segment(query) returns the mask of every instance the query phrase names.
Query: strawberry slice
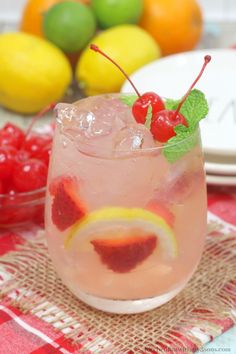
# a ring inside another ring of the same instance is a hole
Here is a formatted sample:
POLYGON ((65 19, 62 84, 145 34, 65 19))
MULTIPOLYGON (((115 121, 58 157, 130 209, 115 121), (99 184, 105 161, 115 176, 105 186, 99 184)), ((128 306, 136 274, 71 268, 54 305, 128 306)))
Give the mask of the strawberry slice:
POLYGON ((175 219, 175 217, 174 215, 165 205, 154 200, 153 200, 149 202, 147 206, 147 209, 156 214, 162 217, 166 222, 169 226, 173 227, 175 219))
POLYGON ((54 196, 52 204, 52 221, 57 227, 60 231, 64 231, 71 226, 80 219, 86 214, 84 207, 80 201, 76 192, 76 189, 78 189, 76 179, 69 176, 62 176, 57 178, 50 184, 49 189, 50 193, 54 196))
POLYGON ((122 273, 128 272, 133 269, 151 255, 157 245, 157 237, 152 234, 142 236, 135 236, 125 237, 117 239, 100 239, 92 240, 91 242, 94 247, 94 249, 98 254, 100 256, 101 260, 107 267, 115 272, 122 273))
POLYGON ((69 176, 65 175, 61 175, 52 179, 52 180, 49 185, 49 193, 53 196, 55 196, 57 192, 58 188, 59 187, 61 183, 66 183, 70 184, 74 183, 76 186, 76 178, 74 177, 69 176))

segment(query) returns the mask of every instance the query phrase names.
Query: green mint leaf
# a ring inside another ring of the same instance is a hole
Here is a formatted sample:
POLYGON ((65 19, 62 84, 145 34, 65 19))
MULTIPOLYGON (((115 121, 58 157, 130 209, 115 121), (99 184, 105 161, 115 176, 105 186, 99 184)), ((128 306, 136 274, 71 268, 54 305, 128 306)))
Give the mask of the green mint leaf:
MULTIPOLYGON (((164 146, 163 153, 167 160, 171 163, 175 162, 187 153, 196 145, 198 140, 198 136, 197 132, 198 124, 201 119, 205 118, 208 112, 208 104, 206 99, 204 95, 200 90, 194 89, 190 93, 186 100, 181 107, 180 112, 186 119, 188 123, 188 128, 183 125, 179 125, 175 127, 176 136, 172 137, 164 146)), ((177 100, 167 99, 165 105, 167 109, 172 110, 176 110, 180 101, 181 100, 177 100)))
POLYGON ((168 110, 176 110, 180 101, 181 100, 166 99, 165 104, 165 108, 168 110))
POLYGON ((180 110, 180 113, 182 113, 186 119, 189 125, 189 127, 197 127, 199 122, 204 118, 205 118, 208 113, 208 104, 204 94, 200 91, 196 89, 193 89, 186 100, 183 104, 180 110))
POLYGON ((198 140, 198 131, 195 127, 193 128, 188 128, 182 125, 179 125, 175 127, 176 136, 175 136, 168 140, 168 141, 164 146, 163 152, 165 157, 170 163, 174 163, 175 162, 187 153, 197 144, 198 140))
MULTIPOLYGON (((186 100, 183 104, 180 110, 180 113, 182 113, 186 119, 189 125, 189 127, 197 126, 201 119, 205 118, 208 113, 208 104, 204 94, 199 90, 195 89, 190 92, 190 93, 186 100)), ((165 103, 165 105, 166 109, 171 110, 176 110, 180 101, 180 100, 167 99, 165 103)))
POLYGON ((149 130, 151 126, 152 112, 152 106, 150 105, 149 104, 147 113, 146 118, 145 125, 149 130))
POLYGON ((121 101, 128 106, 130 106, 131 107, 138 98, 138 96, 133 94, 132 95, 126 94, 122 95, 121 96, 121 101))

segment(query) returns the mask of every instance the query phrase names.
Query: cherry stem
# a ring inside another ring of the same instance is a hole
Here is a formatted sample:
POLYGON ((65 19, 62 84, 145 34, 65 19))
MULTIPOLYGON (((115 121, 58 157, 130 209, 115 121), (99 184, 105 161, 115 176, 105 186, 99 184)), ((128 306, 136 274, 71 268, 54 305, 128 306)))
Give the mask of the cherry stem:
POLYGON ((111 58, 106 54, 97 46, 95 44, 91 44, 90 47, 90 49, 94 51, 99 53, 106 58, 118 68, 126 78, 129 82, 140 99, 141 95, 129 77, 125 71, 121 68, 119 64, 118 64, 111 58))
POLYGON ((50 104, 44 108, 33 117, 31 122, 29 126, 26 131, 24 141, 22 142, 21 149, 22 149, 24 145, 27 140, 27 139, 31 132, 33 127, 38 120, 47 113, 51 110, 55 108, 56 104, 57 103, 52 103, 50 104))
POLYGON ((199 80, 201 77, 207 65, 211 60, 211 56, 210 55, 206 55, 204 58, 204 63, 200 71, 200 72, 197 77, 192 84, 185 95, 184 95, 179 104, 176 110, 175 114, 173 118, 176 118, 183 104, 187 98, 193 88, 199 80))
POLYGON ((34 116, 25 134, 25 140, 27 140, 27 138, 29 135, 33 127, 38 120, 47 113, 51 110, 55 108, 56 104, 57 103, 52 103, 50 104, 41 110, 38 114, 34 116))

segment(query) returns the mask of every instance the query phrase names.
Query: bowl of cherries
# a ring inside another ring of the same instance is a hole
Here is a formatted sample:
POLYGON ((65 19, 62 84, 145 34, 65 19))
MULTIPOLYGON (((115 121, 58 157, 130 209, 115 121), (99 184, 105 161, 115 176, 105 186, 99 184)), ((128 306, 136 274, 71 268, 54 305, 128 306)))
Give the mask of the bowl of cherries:
POLYGON ((32 121, 26 132, 16 125, 10 122, 6 123, 0 130, 0 228, 6 228, 17 227, 31 223, 33 224, 42 225, 44 220, 44 209, 46 186, 48 167, 54 129, 52 124, 50 124, 40 131, 36 131, 33 127, 35 122, 42 114, 38 114, 32 121))

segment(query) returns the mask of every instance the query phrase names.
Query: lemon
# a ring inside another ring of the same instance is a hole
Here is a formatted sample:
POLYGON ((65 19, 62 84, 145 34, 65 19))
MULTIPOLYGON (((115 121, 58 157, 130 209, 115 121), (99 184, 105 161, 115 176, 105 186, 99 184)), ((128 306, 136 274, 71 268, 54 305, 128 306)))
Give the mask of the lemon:
MULTIPOLYGON (((129 74, 146 64, 160 57, 160 51, 159 47, 152 37, 147 32, 135 25, 120 25, 104 31, 94 38, 91 42, 98 46, 111 57, 129 74)), ((82 52, 82 54, 76 68, 76 77, 82 87, 87 95, 93 95, 119 91, 125 79, 121 72, 110 62, 99 54, 94 52, 88 47, 82 52)))
POLYGON ((0 35, 0 104, 8 109, 22 113, 34 113, 42 109, 50 103, 61 99, 72 79, 72 73, 70 65, 66 57, 56 46, 45 40, 29 34, 17 32, 15 33, 7 33, 0 35))
POLYGON ((162 250, 167 257, 175 258, 177 254, 177 242, 173 231, 170 226, 166 223, 165 219, 160 216, 149 211, 141 208, 106 207, 106 208, 99 209, 92 212, 76 223, 69 232, 65 241, 65 247, 68 248, 72 245, 72 241, 76 239, 79 243, 80 238, 89 234, 99 232, 99 230, 107 230, 109 227, 114 228, 120 228, 124 229, 126 228, 136 230, 141 230, 142 232, 155 234, 162 250))

